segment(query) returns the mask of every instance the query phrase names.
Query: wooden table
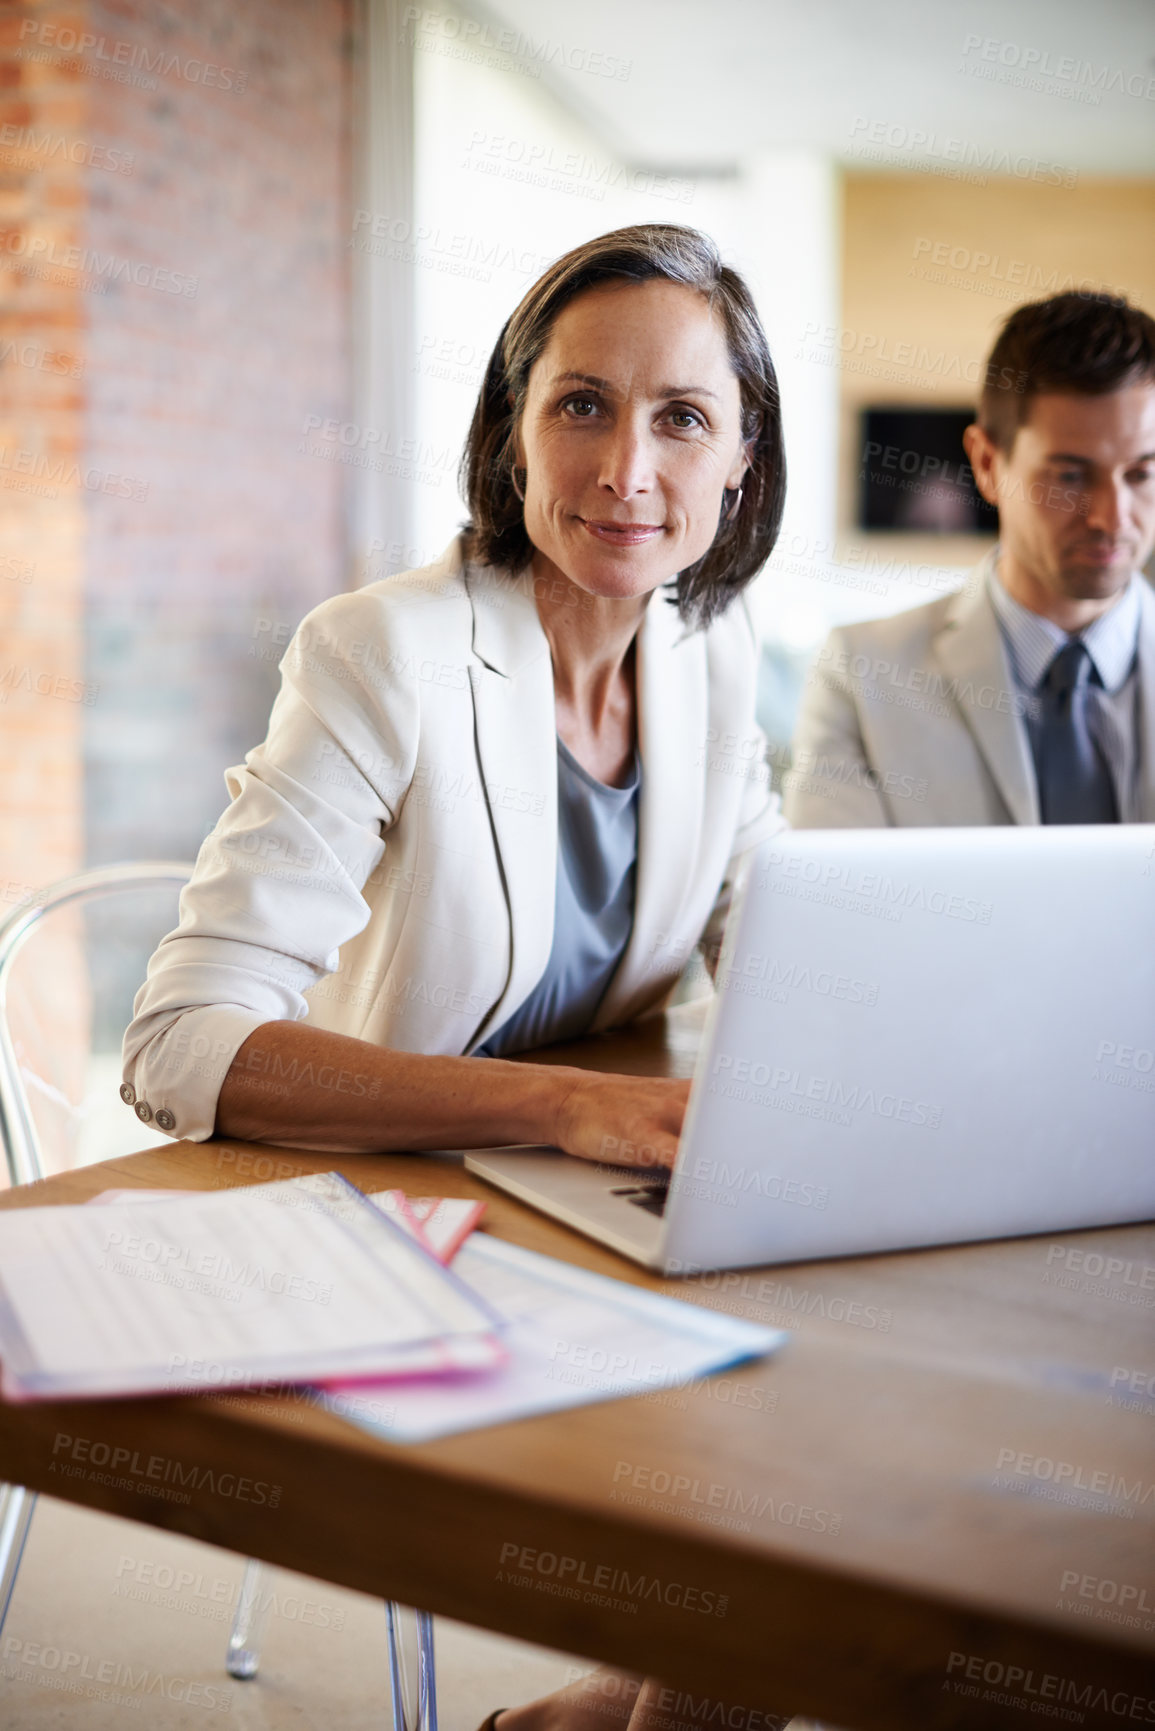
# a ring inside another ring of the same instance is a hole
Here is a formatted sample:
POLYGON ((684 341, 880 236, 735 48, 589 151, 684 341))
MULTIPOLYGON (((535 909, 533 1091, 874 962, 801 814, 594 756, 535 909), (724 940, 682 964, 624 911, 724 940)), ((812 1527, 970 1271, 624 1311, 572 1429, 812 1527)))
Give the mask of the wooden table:
MULTIPOLYGON (((1155 1230, 1140 1226, 662 1282, 475 1181, 453 1156, 314 1156, 224 1141, 172 1144, 0 1196, 7 1208, 83 1200, 110 1185, 207 1189, 336 1168, 358 1186, 485 1197, 487 1229, 513 1242, 797 1333, 781 1354, 673 1393, 616 1401, 416 1446, 394 1446, 294 1399, 251 1395, 0 1407, 0 1478, 534 1642, 622 1665, 745 1708, 744 1728, 764 1709, 804 1712, 862 1731, 1056 1723, 1110 1728, 1155 1721, 1155 1230), (162 1499, 147 1474, 153 1456, 181 1463, 188 1501, 162 1499)), ((551 1055, 597 1067, 688 1074, 701 1022, 689 1008, 637 1029, 551 1055)))

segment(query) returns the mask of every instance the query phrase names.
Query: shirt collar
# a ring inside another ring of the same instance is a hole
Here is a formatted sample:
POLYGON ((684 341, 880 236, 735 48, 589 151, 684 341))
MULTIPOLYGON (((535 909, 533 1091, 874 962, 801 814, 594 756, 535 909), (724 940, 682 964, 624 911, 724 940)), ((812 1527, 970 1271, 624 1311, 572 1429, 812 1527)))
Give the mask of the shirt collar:
MULTIPOLYGON (((993 558, 988 569, 988 592, 1007 643, 1016 677, 1026 690, 1037 691, 1054 655, 1071 640, 1071 636, 1051 621, 1027 609, 1009 594, 998 575, 997 560, 993 558)), ((1138 581, 1134 574, 1116 602, 1079 635, 1086 648, 1105 690, 1112 694, 1122 687, 1130 672, 1137 652, 1141 608, 1138 581)))

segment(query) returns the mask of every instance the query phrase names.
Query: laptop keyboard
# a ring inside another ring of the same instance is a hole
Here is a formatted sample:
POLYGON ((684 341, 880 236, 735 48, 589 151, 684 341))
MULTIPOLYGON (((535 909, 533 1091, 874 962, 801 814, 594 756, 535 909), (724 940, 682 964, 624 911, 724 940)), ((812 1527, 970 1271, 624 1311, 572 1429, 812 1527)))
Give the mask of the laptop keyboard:
POLYGON ((630 1203, 658 1216, 664 1215, 669 1192, 668 1185, 655 1184, 637 1187, 622 1188, 614 1191, 615 1195, 623 1196, 630 1203))

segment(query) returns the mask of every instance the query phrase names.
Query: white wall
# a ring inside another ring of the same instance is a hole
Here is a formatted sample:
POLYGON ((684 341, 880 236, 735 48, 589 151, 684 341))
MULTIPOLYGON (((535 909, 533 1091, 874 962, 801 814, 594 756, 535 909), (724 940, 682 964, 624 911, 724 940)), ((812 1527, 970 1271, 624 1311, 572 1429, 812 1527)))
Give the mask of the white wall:
MULTIPOLYGON (((456 530, 465 513, 456 486, 456 465, 489 353, 503 323, 531 282, 555 256, 594 235, 633 221, 676 221, 703 228, 749 281, 766 327, 782 386, 789 474, 785 548, 806 546, 822 562, 834 548, 839 379, 834 368, 820 371, 802 357, 807 323, 837 324, 839 301, 840 178, 830 160, 801 152, 778 152, 750 162, 736 179, 716 179, 632 172, 540 82, 523 73, 470 63, 441 44, 418 49, 415 57, 416 177, 416 353, 412 355, 419 455, 411 509, 416 555, 433 558, 456 530)), ((812 581, 786 556, 771 563, 750 594, 763 638, 794 651, 812 647, 835 617, 846 592, 826 581, 812 581)))
POLYGON ((632 173, 531 75, 466 62, 432 48, 416 52, 416 231, 425 235, 416 257, 417 351, 410 360, 416 374, 418 439, 425 458, 413 500, 416 538, 430 553, 441 550, 465 514, 456 488, 456 466, 490 351, 502 326, 531 283, 555 257, 587 239, 616 227, 643 221, 693 222, 695 188, 685 181, 632 173))
MULTIPOLYGON (((763 321, 780 383, 789 481, 781 547, 805 545, 821 559, 833 550, 836 515, 836 461, 838 430, 838 377, 835 368, 819 371, 800 358, 808 321, 837 322, 839 299, 840 176, 832 160, 799 150, 766 153, 750 161, 732 187, 719 187, 712 201, 716 236, 726 257, 746 277, 763 321)), ((792 570, 793 562, 776 555, 749 593, 762 637, 795 648, 806 648, 826 631, 827 584, 818 588, 792 570)))

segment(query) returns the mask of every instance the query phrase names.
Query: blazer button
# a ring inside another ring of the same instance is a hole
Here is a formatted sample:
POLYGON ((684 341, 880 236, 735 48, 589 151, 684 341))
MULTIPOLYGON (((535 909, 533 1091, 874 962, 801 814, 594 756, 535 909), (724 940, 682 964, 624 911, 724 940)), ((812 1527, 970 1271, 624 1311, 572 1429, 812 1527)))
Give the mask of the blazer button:
POLYGON ((153 1115, 151 1107, 147 1102, 143 1100, 136 1101, 135 1110, 136 1114, 141 1121, 146 1123, 151 1121, 153 1115))
POLYGON ((162 1108, 155 1113, 155 1122, 157 1126, 167 1133, 175 1129, 176 1122, 174 1114, 167 1108, 162 1108))
POLYGON ((134 1087, 130 1084, 126 1082, 121 1085, 119 1091, 120 1097, 124 1103, 131 1106, 135 1103, 136 1095, 134 1087))

